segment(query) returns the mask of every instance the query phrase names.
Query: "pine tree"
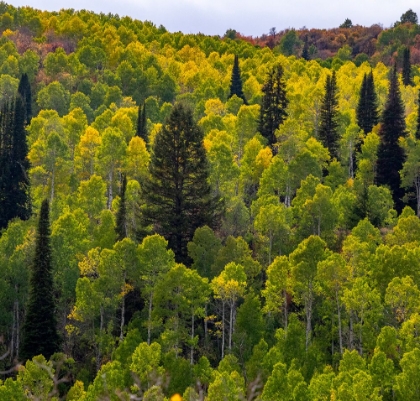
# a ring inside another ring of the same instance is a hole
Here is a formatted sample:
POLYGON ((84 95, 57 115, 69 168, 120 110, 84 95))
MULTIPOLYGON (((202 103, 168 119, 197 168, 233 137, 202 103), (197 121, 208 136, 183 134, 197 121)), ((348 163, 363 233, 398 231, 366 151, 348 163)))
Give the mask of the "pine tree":
POLYGON ((263 96, 260 111, 259 125, 258 130, 268 141, 268 143, 275 151, 274 146, 277 141, 275 133, 277 130, 287 117, 287 112, 286 110, 288 102, 286 95, 285 83, 283 79, 283 68, 281 65, 277 65, 269 72, 268 77, 262 88, 263 96))
POLYGON ((415 136, 417 140, 420 140, 420 91, 419 89, 418 96, 418 105, 417 120, 417 124, 416 129, 415 136))
POLYGON ((8 222, 16 217, 25 220, 29 219, 31 212, 31 206, 29 190, 29 180, 28 175, 29 167, 29 162, 27 157, 28 149, 26 138, 25 121, 25 113, 24 103, 19 95, 12 103, 3 105, 0 114, 0 229, 7 227, 8 222))
POLYGON ((406 86, 410 86, 413 84, 411 76, 411 62, 410 58, 411 56, 409 47, 404 48, 403 57, 403 63, 402 74, 403 84, 406 86))
POLYGON ((372 71, 368 74, 365 73, 363 79, 360 94, 359 100, 356 112, 357 122, 359 126, 364 132, 365 135, 371 132, 374 126, 378 124, 379 120, 378 106, 378 102, 374 84, 373 72, 372 71))
POLYGON ((304 44, 302 52, 302 55, 301 55, 304 60, 308 61, 310 60, 309 49, 308 36, 306 35, 304 40, 304 44))
POLYGON ((210 187, 208 182, 209 168, 203 143, 203 133, 193 120, 192 112, 181 104, 176 104, 167 120, 155 137, 151 161, 149 165, 150 178, 143 185, 145 204, 143 211, 143 219, 145 224, 152 224, 156 232, 164 236, 168 240, 169 246, 174 252, 177 262, 188 263, 187 248, 187 243, 192 240, 195 230, 199 227, 206 225, 214 227, 217 221, 215 212, 217 206, 210 194, 210 187))
POLYGON ((335 70, 332 75, 328 75, 325 84, 325 93, 321 108, 320 125, 318 135, 323 145, 329 150, 331 158, 338 158, 339 142, 338 123, 337 119, 338 115, 338 109, 337 88, 335 70))
POLYGON ((32 117, 32 100, 31 87, 29 81, 28 75, 25 72, 21 77, 18 88, 18 92, 22 98, 23 102, 24 102, 25 112, 25 125, 29 125, 31 121, 32 117))
POLYGON ((50 240, 49 207, 48 201, 44 200, 41 207, 36 241, 35 252, 30 283, 30 289, 26 319, 25 318, 21 356, 26 359, 30 359, 35 356, 41 354, 48 360, 54 353, 59 351, 60 340, 57 332, 55 311, 51 253, 50 240))
POLYGON ((120 241, 127 237, 127 232, 126 209, 126 200, 125 195, 127 183, 126 175, 123 173, 122 178, 120 194, 120 201, 118 210, 116 218, 116 225, 115 229, 117 236, 117 241, 120 241))
POLYGON ((138 109, 137 127, 136 134, 138 136, 144 140, 147 145, 148 141, 147 123, 146 112, 146 106, 144 102, 142 107, 141 104, 138 109))
POLYGON ((241 75, 240 70, 239 64, 239 60, 237 55, 235 55, 234 59, 234 63, 232 71, 231 79, 230 92, 228 98, 228 99, 235 95, 243 100, 244 104, 248 104, 247 103, 245 96, 243 92, 241 75))
POLYGON ((406 136, 406 128, 404 114, 404 106, 401 97, 399 86, 396 66, 394 66, 391 75, 388 97, 383 114, 380 130, 380 143, 378 149, 377 172, 377 184, 388 186, 392 192, 395 205, 397 211, 401 212, 404 206, 402 200, 405 191, 400 187, 401 180, 399 171, 402 169, 405 158, 403 149, 399 146, 399 138, 406 136))

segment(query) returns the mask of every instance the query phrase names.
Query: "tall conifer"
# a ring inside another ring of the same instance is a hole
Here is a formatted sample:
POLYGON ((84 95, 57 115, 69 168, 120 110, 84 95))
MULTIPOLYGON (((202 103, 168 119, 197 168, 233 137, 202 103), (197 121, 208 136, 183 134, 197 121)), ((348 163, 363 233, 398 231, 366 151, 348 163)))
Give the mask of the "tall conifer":
POLYGON ((32 117, 32 99, 31 88, 28 76, 25 72, 21 77, 18 88, 18 92, 22 98, 23 102, 24 102, 25 114, 25 125, 29 125, 31 121, 32 117))
POLYGON ((418 103, 417 120, 417 124, 416 129, 415 136, 417 140, 420 140, 420 91, 419 89, 418 96, 418 103))
POLYGON ((19 96, 11 103, 7 103, 3 105, 0 111, 0 229, 7 227, 8 222, 14 218, 19 218, 26 221, 31 216, 31 206, 29 190, 29 180, 28 175, 29 167, 29 162, 27 157, 28 149, 26 138, 25 119, 25 109, 23 99, 19 96))
POLYGON ((230 98, 234 95, 235 95, 243 100, 244 104, 248 104, 247 103, 245 96, 243 92, 242 82, 239 64, 239 60, 237 55, 235 55, 234 60, 234 64, 232 70, 231 80, 230 91, 228 98, 230 98))
POLYGON ((364 132, 365 135, 371 132, 374 126, 378 124, 379 120, 378 106, 378 102, 374 84, 374 79, 372 70, 370 73, 364 75, 360 92, 359 100, 356 112, 357 122, 359 126, 364 132))
POLYGON ((147 122, 146 111, 146 106, 143 102, 143 106, 139 105, 138 111, 137 126, 136 135, 140 137, 144 140, 147 145, 148 141, 147 122))
POLYGON ((208 179, 209 173, 209 168, 203 143, 203 132, 193 120, 192 111, 181 104, 176 104, 168 118, 155 138, 151 160, 149 165, 150 179, 144 182, 143 189, 145 205, 142 211, 145 225, 153 225, 155 231, 162 235, 168 240, 169 246, 175 253, 177 262, 188 263, 187 243, 192 240, 195 230, 199 227, 206 225, 214 227, 217 222, 216 215, 216 204, 211 196, 208 179))
POLYGON ((401 212, 404 205, 402 199, 404 195, 404 190, 400 187, 401 181, 399 172, 402 169, 405 158, 404 152, 399 143, 399 138, 406 136, 406 128, 404 114, 404 106, 401 97, 396 66, 394 66, 391 75, 388 97, 383 114, 380 130, 380 143, 378 148, 377 171, 377 184, 388 186, 392 192, 395 205, 397 211, 401 212))
POLYGON ((60 340, 57 332, 55 311, 51 253, 50 238, 49 209, 48 201, 44 200, 41 207, 37 234, 36 239, 35 254, 31 273, 29 298, 26 319, 25 319, 21 354, 23 358, 30 359, 35 356, 41 354, 48 359, 55 353, 59 351, 60 340))
POLYGON ((411 68, 411 59, 410 61, 411 55, 410 49, 411 48, 407 47, 404 49, 403 56, 403 61, 402 76, 403 84, 406 86, 412 85, 411 68))
POLYGON ((274 149, 274 145, 277 141, 275 133, 277 130, 287 117, 287 112, 286 110, 288 103, 286 95, 285 83, 283 77, 283 68, 281 65, 277 65, 269 72, 268 77, 263 86, 262 90, 263 94, 261 107, 260 110, 259 127, 258 128, 260 133, 268 140, 268 144, 274 149))
POLYGON ((338 102, 336 76, 335 71, 333 71, 332 75, 328 75, 325 84, 325 93, 321 108, 320 125, 318 135, 323 145, 329 150, 331 158, 338 158, 339 142, 338 123, 337 119, 338 115, 338 102))

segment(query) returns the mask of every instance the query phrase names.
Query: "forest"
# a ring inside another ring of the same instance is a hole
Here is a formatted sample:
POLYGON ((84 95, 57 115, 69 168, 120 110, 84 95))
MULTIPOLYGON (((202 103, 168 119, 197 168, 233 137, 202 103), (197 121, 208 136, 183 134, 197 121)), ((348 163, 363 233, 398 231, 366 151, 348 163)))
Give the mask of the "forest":
POLYGON ((250 39, 230 28, 223 37, 168 32, 164 27, 128 17, 73 9, 50 12, 0 3, 0 400, 38 400, 307 401, 418 400, 420 392, 420 31, 416 13, 408 9, 391 28, 358 26, 347 19, 338 29, 290 29, 250 39))

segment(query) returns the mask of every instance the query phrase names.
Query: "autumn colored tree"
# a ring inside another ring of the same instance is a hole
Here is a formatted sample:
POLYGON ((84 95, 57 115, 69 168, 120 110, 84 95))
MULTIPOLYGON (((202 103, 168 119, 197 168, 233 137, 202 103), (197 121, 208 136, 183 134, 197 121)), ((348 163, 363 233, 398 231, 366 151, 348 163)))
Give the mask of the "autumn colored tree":
POLYGON ((378 149, 377 172, 376 180, 378 185, 386 185, 391 190, 396 210, 401 213, 403 206, 404 189, 401 188, 401 180, 399 172, 402 169, 405 158, 404 152, 399 143, 399 137, 406 137, 406 128, 404 114, 404 105, 402 101, 398 81, 396 66, 395 65, 391 73, 388 97, 382 117, 382 121, 380 129, 380 143, 378 149))
POLYGON ((338 109, 337 86, 335 70, 332 74, 327 76, 325 84, 325 92, 321 108, 320 123, 318 134, 322 144, 329 150, 331 157, 338 159, 339 145, 338 123, 337 119, 338 115, 338 109))
POLYGON ((270 71, 262 89, 263 95, 260 111, 259 125, 258 128, 259 132, 267 139, 268 143, 272 148, 277 141, 275 133, 276 131, 288 116, 286 109, 288 104, 286 93, 285 83, 283 77, 284 71, 282 65, 277 65, 270 71))
POLYGON ((24 338, 22 344, 21 356, 26 359, 30 359, 35 356, 41 354, 46 358, 50 358, 52 354, 59 351, 60 341, 57 330, 57 325, 55 313, 54 286, 52 272, 52 259, 50 241, 49 206, 48 201, 44 200, 41 207, 37 235, 34 260, 33 262, 27 313, 24 326, 24 338))
POLYGON ((144 184, 143 190, 146 203, 142 212, 145 224, 152 224, 157 232, 162 235, 168 240, 170 248, 174 251, 177 262, 188 263, 187 243, 192 240, 195 230, 206 224, 213 228, 217 222, 215 218, 215 203, 211 196, 208 180, 209 170, 203 143, 203 133, 193 120, 192 112, 181 104, 176 104, 173 109, 170 116, 157 134, 155 138, 151 161, 149 167, 150 177, 144 184))

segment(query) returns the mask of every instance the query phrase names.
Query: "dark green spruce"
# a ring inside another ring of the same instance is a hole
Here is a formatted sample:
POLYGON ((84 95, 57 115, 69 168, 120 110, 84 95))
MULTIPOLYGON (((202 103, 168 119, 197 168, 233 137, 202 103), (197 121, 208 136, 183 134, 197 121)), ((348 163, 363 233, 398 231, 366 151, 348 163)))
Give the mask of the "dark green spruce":
POLYGON ((36 237, 35 254, 31 270, 30 289, 26 318, 24 323, 21 356, 25 359, 30 359, 37 355, 41 354, 47 359, 60 350, 60 340, 57 331, 57 326, 55 312, 54 294, 52 270, 52 260, 50 240, 49 205, 47 200, 44 200, 41 207, 37 233, 36 237))
POLYGON ((306 34, 304 41, 304 43, 301 56, 304 60, 310 60, 309 48, 308 37, 306 34))
POLYGON ((380 141, 378 149, 377 170, 377 184, 387 186, 391 190, 396 210, 399 214, 404 206, 402 199, 404 195, 404 189, 400 188, 401 181, 399 173, 403 166, 405 159, 404 151, 399 144, 399 137, 406 137, 406 127, 404 113, 404 106, 402 100, 399 86, 396 66, 395 65, 391 73, 388 97, 382 117, 380 132, 380 141))
POLYGON ((192 111, 181 104, 176 104, 168 118, 156 136, 153 148, 151 161, 149 165, 150 179, 145 182, 143 186, 145 205, 142 212, 144 225, 153 225, 154 231, 162 235, 168 240, 170 248, 174 251, 177 262, 188 263, 187 243, 192 240, 195 230, 199 227, 206 225, 214 227, 217 222, 216 213, 217 204, 211 196, 208 180, 209 168, 203 143, 203 132, 194 121, 192 111))
POLYGON ((120 195, 120 201, 119 206, 116 217, 116 225, 115 229, 117 236, 117 241, 120 241, 127 237, 127 232, 126 209, 126 200, 125 196, 127 183, 127 179, 125 174, 123 174, 122 177, 120 195))
POLYGON ((243 100, 244 104, 248 104, 247 103, 245 96, 243 92, 242 80, 240 70, 239 64, 239 60, 237 55, 235 55, 234 60, 234 64, 232 70, 231 80, 230 91, 228 98, 230 98, 235 95, 243 100))
POLYGON ((24 102, 25 112, 25 125, 29 125, 31 121, 32 117, 32 98, 31 87, 28 76, 25 72, 21 77, 18 88, 18 92, 22 98, 23 102, 24 102))
POLYGON ((24 104, 21 96, 18 96, 11 104, 7 103, 2 106, 0 112, 0 229, 7 227, 9 221, 15 218, 19 218, 25 220, 29 219, 31 212, 31 207, 28 172, 30 165, 27 157, 28 153, 28 147, 26 138, 25 119, 26 114, 24 104))
POLYGON ((404 49, 403 56, 402 79, 405 86, 411 86, 413 83, 411 73, 411 54, 410 49, 411 48, 407 47, 404 49))
POLYGON ((339 144, 338 121, 338 99, 336 77, 335 71, 333 71, 332 75, 328 75, 325 84, 325 92, 321 108, 320 123, 318 134, 321 143, 329 150, 331 158, 339 159, 339 144))
POLYGON ((374 126, 378 124, 379 120, 378 104, 377 95, 375 90, 373 73, 372 71, 368 74, 364 73, 364 75, 360 92, 359 100, 356 112, 357 122, 359 126, 364 132, 365 135, 371 132, 374 126))
POLYGON ((277 65, 270 71, 262 89, 263 94, 261 106, 260 110, 259 125, 258 129, 262 136, 266 138, 270 147, 275 151, 274 145, 278 142, 275 133, 277 130, 287 117, 287 110, 288 101, 286 95, 285 82, 283 78, 283 68, 281 65, 277 65))
POLYGON ((417 140, 420 140, 420 91, 419 89, 418 96, 418 101, 417 122, 415 136, 417 140))
POLYGON ((143 139, 147 145, 148 141, 147 121, 146 112, 146 106, 144 102, 142 107, 141 104, 138 109, 137 127, 136 131, 136 135, 143 139))

